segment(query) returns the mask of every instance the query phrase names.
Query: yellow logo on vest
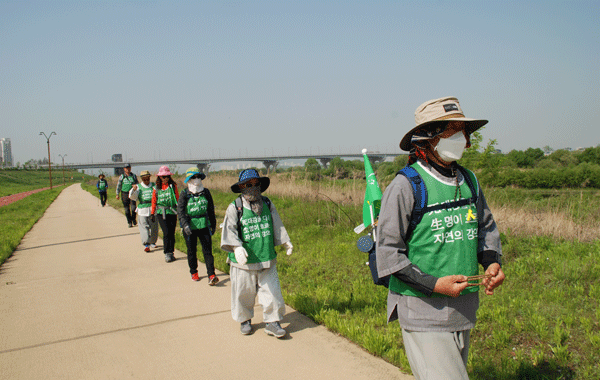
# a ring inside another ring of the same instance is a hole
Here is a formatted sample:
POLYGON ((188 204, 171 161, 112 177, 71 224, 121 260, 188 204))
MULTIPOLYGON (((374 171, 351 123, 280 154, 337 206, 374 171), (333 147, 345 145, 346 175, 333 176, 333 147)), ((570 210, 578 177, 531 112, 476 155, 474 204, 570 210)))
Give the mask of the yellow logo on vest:
POLYGON ((473 212, 472 209, 469 209, 466 217, 467 222, 472 221, 470 220, 475 220, 476 218, 476 217, 473 212))

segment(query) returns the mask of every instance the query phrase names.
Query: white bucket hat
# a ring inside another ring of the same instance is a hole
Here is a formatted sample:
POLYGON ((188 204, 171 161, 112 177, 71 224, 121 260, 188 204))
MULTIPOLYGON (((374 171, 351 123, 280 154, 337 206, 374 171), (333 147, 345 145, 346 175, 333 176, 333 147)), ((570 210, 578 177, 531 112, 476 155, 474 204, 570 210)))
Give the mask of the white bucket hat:
POLYGON ((457 97, 446 97, 428 101, 420 105, 415 112, 415 118, 416 126, 407 133, 402 139, 400 143, 400 148, 405 151, 410 151, 412 145, 411 141, 415 132, 422 128, 429 128, 434 127, 438 124, 444 123, 450 121, 461 121, 465 122, 465 129, 468 134, 472 133, 488 123, 488 120, 472 119, 465 117, 458 101, 457 97))

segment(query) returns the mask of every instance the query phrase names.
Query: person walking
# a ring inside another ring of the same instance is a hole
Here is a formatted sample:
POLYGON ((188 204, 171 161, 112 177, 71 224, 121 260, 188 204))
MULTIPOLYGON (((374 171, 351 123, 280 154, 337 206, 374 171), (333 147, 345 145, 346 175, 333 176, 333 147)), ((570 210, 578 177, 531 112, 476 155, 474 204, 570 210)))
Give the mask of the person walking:
POLYGON ((139 220, 139 228, 141 240, 144 247, 144 252, 150 252, 151 248, 155 247, 158 237, 158 223, 155 218, 151 218, 151 213, 152 197, 156 183, 150 182, 151 174, 147 169, 140 172, 141 184, 134 184, 129 192, 129 198, 133 201, 137 202, 136 212, 139 220))
POLYGON ((174 253, 175 245, 175 231, 177 223, 177 209, 178 195, 177 185, 172 178, 172 174, 167 166, 161 166, 157 175, 156 185, 153 191, 151 203, 151 219, 153 222, 158 211, 158 221, 163 233, 163 251, 165 255, 165 261, 168 263, 175 261, 174 253))
POLYGON ((131 164, 126 164, 124 168, 124 173, 119 176, 118 182, 116 188, 116 199, 121 199, 125 210, 125 214, 129 228, 137 224, 135 211, 136 207, 136 202, 129 199, 129 191, 134 184, 138 184, 138 180, 135 174, 131 172, 131 164))
POLYGON ((215 273, 214 259, 212 251, 212 235, 214 234, 216 226, 216 220, 213 200, 210 191, 202 185, 202 181, 206 178, 205 174, 200 172, 197 167, 191 167, 186 172, 186 176, 184 181, 187 185, 186 189, 182 190, 178 200, 177 211, 182 232, 186 242, 188 263, 192 280, 199 281, 198 268, 197 245, 198 240, 200 241, 210 286, 217 284, 219 280, 215 273))
POLYGON ((486 275, 480 282, 486 295, 492 295, 495 289, 503 283, 505 276, 501 268, 501 247, 499 231, 475 175, 457 164, 465 148, 470 147, 470 135, 488 122, 466 118, 456 97, 446 97, 425 102, 417 108, 415 115, 416 125, 401 139, 400 148, 410 152, 408 165, 418 173, 427 190, 427 207, 419 213, 422 218, 416 226, 410 224, 416 214, 415 199, 410 179, 404 175, 397 175, 384 192, 377 227, 376 261, 379 277, 390 276, 388 299, 388 323, 398 319, 402 328, 404 345, 411 369, 416 379, 468 379, 467 368, 470 332, 476 322, 476 314, 479 304, 479 286, 470 280, 479 273, 478 265, 482 265, 486 275))
POLYGON ((263 197, 262 193, 268 188, 271 180, 267 177, 261 177, 256 169, 247 169, 240 172, 238 182, 231 186, 232 192, 242 194, 228 206, 224 220, 221 241, 221 248, 229 253, 226 261, 230 265, 231 293, 231 310, 233 319, 241 324, 240 331, 244 336, 252 333, 251 319, 253 318, 256 295, 263 310, 263 319, 266 323, 265 332, 280 339, 286 335, 286 330, 281 327, 280 323, 285 313, 285 305, 281 291, 276 265, 276 252, 274 247, 281 245, 286 251, 287 255, 291 255, 293 248, 289 236, 274 205, 267 197, 263 197))
POLYGON ((103 208, 106 205, 107 197, 108 184, 103 173, 100 173, 98 177, 99 179, 96 185, 97 188, 99 192, 100 201, 103 208))

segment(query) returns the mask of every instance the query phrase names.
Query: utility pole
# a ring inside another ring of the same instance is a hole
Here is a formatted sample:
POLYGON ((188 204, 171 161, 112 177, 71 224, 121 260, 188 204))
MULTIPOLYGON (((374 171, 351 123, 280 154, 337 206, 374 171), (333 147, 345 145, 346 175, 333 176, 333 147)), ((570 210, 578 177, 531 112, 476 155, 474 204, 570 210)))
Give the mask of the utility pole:
POLYGON ((68 156, 66 155, 68 154, 62 155, 59 154, 59 155, 62 159, 62 165, 63 181, 63 185, 67 184, 65 183, 64 166, 64 157, 68 156))
POLYGON ((40 135, 42 135, 47 139, 48 153, 48 161, 49 175, 50 185, 50 189, 52 189, 52 182, 51 165, 50 146, 50 137, 51 139, 52 135, 56 135, 56 134, 53 130, 48 137, 44 132, 40 132, 39 136, 40 135))

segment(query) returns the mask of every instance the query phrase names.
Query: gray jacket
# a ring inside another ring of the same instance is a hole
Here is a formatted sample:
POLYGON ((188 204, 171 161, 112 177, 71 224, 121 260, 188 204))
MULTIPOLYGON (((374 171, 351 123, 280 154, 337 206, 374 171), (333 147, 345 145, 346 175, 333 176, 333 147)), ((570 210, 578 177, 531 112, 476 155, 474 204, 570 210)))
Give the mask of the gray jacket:
MULTIPOLYGON (((475 326, 476 314, 479 303, 477 292, 455 298, 446 297, 442 298, 403 296, 390 291, 388 295, 388 322, 398 319, 403 328, 412 331, 458 331, 470 329, 475 326)), ((413 210, 415 200, 410 182, 405 176, 397 175, 386 189, 383 195, 377 230, 377 268, 380 276, 392 275, 412 265, 407 254, 407 245, 405 238, 413 210)), ((478 252, 492 251, 501 256, 501 247, 499 231, 480 187, 478 200, 476 206, 479 219, 478 232, 478 252)), ((455 183, 455 178, 448 178, 426 163, 419 161, 422 167, 439 180, 451 184, 455 183)), ((460 183, 465 180, 458 171, 458 178, 460 183)), ((433 284, 437 279, 433 278, 433 284)))

